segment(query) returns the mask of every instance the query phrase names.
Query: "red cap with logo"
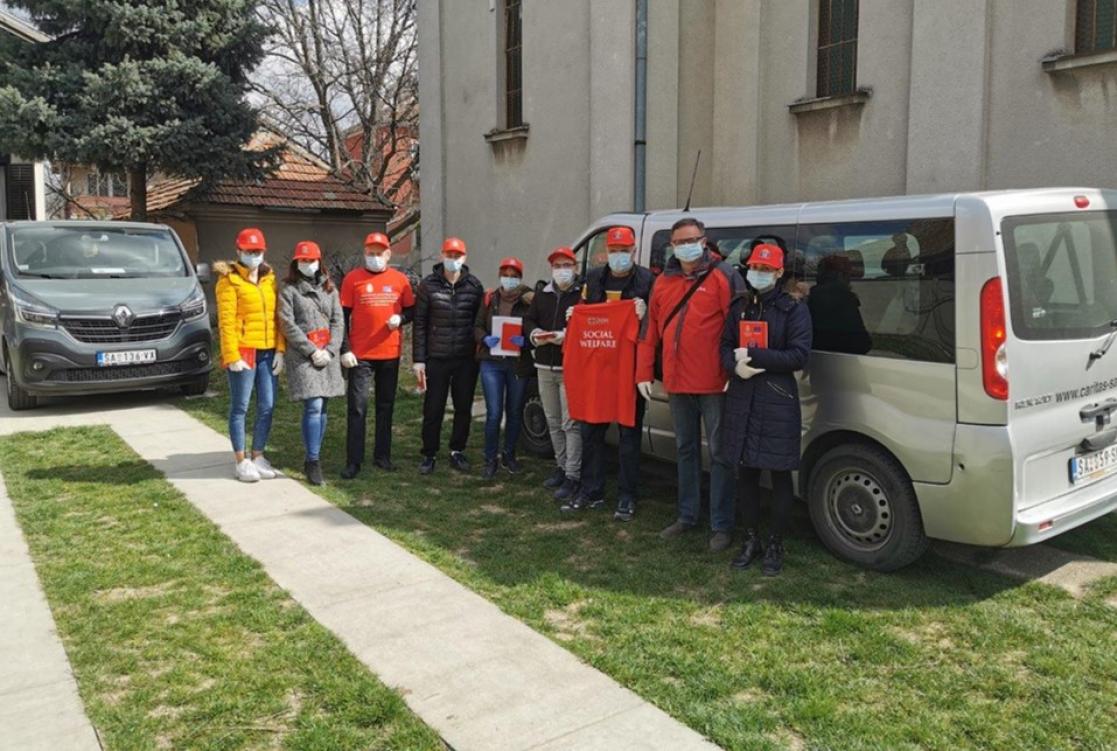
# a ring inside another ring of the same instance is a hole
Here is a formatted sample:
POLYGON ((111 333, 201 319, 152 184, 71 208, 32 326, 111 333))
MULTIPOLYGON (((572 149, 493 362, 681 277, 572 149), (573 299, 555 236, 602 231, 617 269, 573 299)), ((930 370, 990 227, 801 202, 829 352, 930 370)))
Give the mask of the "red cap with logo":
POLYGON ((778 246, 773 244, 763 243, 754 248, 749 256, 748 263, 749 266, 756 265, 779 270, 784 268, 784 255, 783 250, 778 246))
POLYGON ((630 247, 635 245, 635 238, 633 230, 626 226, 616 226, 609 229, 606 236, 606 245, 608 248, 619 247, 630 247))
POLYGON ((317 243, 310 241, 301 241, 295 245, 294 259, 298 261, 305 260, 319 260, 321 257, 321 251, 317 243))
POLYGON ((378 232, 373 232, 366 236, 364 243, 364 247, 368 249, 374 246, 379 246, 383 249, 386 249, 390 247, 390 242, 388 238, 385 234, 378 232))
POLYGON ((499 268, 501 270, 508 268, 516 270, 522 277, 524 271, 524 267, 522 261, 514 257, 506 257, 500 261, 499 268))
POLYGON ((554 249, 549 255, 547 261, 552 264, 557 260, 564 259, 576 262, 576 257, 572 249, 564 246, 561 246, 554 249))
POLYGON ((236 239, 236 246, 238 250, 245 251, 266 251, 266 246, 264 236, 261 230, 254 228, 246 228, 239 232, 236 239))
POLYGON ((464 255, 467 251, 465 242, 459 238, 455 237, 450 237, 445 239, 442 248, 442 253, 456 253, 464 255))

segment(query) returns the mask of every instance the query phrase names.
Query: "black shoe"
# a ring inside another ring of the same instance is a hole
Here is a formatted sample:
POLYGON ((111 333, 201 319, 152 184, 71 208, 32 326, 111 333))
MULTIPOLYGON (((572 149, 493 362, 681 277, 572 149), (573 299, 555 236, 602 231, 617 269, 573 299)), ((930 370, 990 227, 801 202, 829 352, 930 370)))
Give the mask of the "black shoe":
POLYGON ((746 533, 746 539, 738 555, 732 560, 731 564, 732 568, 739 569, 745 569, 751 566, 752 563, 763 555, 763 547, 758 536, 755 531, 750 529, 746 533))
POLYGON ((422 475, 429 475, 433 473, 435 469, 435 457, 425 457, 419 467, 419 473, 422 475))
POLYGON ((568 501, 576 498, 579 493, 581 485, 579 480, 567 477, 558 489, 554 494, 555 499, 561 501, 568 501))
POLYGON ((463 453, 459 451, 455 451, 450 453, 450 464, 452 468, 460 472, 465 473, 470 470, 470 463, 463 453))
POLYGON ((498 462, 495 458, 490 460, 486 460, 484 467, 481 474, 482 479, 489 480, 494 478, 498 470, 498 462))
POLYGON ((360 464, 347 464, 345 468, 340 475, 342 479, 347 480, 354 479, 360 471, 360 464))
POLYGON ((713 534, 709 541, 708 545, 710 552, 718 553, 727 550, 732 544, 732 534, 727 532, 719 531, 713 534))
POLYGON ((521 473, 523 469, 522 463, 518 461, 514 455, 506 453, 501 457, 501 466, 511 474, 515 475, 521 473))
POLYGON ((633 519, 635 512, 635 499, 627 497, 621 497, 618 502, 614 515, 614 520, 618 521, 627 522, 633 519))
POLYGON ((680 536, 694 529, 696 525, 687 524, 681 521, 677 521, 661 531, 658 535, 663 539, 672 539, 680 536))
POLYGON ((595 510, 603 507, 605 502, 603 498, 599 498, 593 499, 583 493, 579 492, 577 496, 572 499, 567 500, 560 508, 560 512, 568 513, 585 510, 595 510))
POLYGON ((397 470, 397 466, 388 459, 384 458, 374 460, 374 465, 378 468, 385 471, 393 472, 397 470))
POLYGON ((306 461, 304 465, 304 471, 307 477, 308 481, 311 485, 320 486, 324 485, 325 481, 322 473, 320 463, 317 459, 313 461, 306 461))
POLYGON ((765 551, 762 566, 762 572, 764 576, 772 577, 779 575, 782 569, 784 552, 783 548, 782 539, 775 537, 770 537, 768 543, 767 548, 765 551))
POLYGON ((545 481, 543 484, 546 489, 556 490, 562 486, 566 479, 564 468, 555 468, 545 481))

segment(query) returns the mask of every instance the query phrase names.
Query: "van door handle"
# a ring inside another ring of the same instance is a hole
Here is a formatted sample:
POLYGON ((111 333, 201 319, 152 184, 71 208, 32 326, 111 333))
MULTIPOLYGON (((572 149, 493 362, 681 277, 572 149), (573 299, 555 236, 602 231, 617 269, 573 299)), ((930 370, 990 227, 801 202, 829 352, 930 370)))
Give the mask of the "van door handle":
POLYGON ((1080 411, 1080 418, 1082 422, 1089 422, 1094 421, 1098 423, 1099 429, 1104 424, 1108 424, 1112 412, 1117 410, 1117 399, 1111 398, 1104 402, 1088 405, 1080 411))
POLYGON ((1097 451, 1112 445, 1117 438, 1117 428, 1111 428, 1109 429, 1084 439, 1080 444, 1082 448, 1088 451, 1097 451))

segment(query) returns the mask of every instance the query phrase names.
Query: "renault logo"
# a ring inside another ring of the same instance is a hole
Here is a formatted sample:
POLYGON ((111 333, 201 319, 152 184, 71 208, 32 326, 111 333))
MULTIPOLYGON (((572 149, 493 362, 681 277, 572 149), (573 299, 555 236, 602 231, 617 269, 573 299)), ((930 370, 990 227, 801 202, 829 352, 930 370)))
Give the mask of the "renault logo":
POLYGON ((123 304, 115 306, 111 316, 112 320, 121 328, 127 328, 133 323, 135 316, 129 307, 123 304))

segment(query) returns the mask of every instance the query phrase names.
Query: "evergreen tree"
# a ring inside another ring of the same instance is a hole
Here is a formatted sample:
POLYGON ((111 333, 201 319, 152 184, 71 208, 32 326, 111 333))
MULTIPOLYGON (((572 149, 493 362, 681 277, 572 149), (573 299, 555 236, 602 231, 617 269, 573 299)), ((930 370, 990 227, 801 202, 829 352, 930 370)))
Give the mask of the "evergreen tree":
POLYGON ((133 219, 146 220, 146 184, 153 172, 208 181, 229 177, 247 179, 259 178, 275 166, 276 150, 248 152, 243 148, 257 129, 257 111, 247 102, 248 75, 261 60, 268 29, 258 21, 254 0, 9 0, 9 4, 25 9, 51 40, 46 43, 11 45, 0 56, 0 149, 34 158, 95 165, 104 172, 128 172, 133 219))

